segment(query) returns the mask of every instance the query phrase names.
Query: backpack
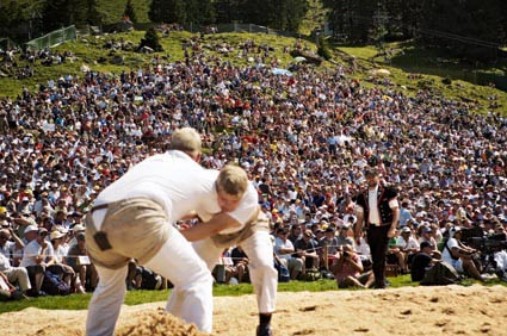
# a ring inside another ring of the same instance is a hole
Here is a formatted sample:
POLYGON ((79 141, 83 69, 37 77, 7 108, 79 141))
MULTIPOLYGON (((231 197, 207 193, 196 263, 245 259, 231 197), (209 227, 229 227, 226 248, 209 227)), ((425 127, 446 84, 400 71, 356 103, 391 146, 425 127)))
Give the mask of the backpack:
POLYGON ((310 281, 308 282, 320 280, 322 276, 322 274, 318 269, 314 268, 311 268, 306 270, 306 274, 305 272, 302 276, 302 280, 305 281, 310 281))
POLYGON ((45 292, 50 295, 66 295, 70 294, 70 286, 60 278, 60 276, 50 271, 44 271, 44 278, 41 290, 45 292))
POLYGON ((460 277, 456 270, 450 265, 445 262, 437 262, 434 266, 427 270, 423 279, 420 283, 422 285, 448 285, 457 283, 460 279, 460 277))

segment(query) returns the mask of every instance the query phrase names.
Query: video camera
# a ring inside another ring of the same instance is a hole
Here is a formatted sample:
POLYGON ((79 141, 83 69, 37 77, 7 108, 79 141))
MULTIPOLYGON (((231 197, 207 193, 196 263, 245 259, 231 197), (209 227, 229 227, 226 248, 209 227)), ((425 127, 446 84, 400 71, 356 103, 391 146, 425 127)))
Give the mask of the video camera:
POLYGON ((482 254, 489 254, 497 252, 502 250, 507 249, 507 235, 503 233, 491 235, 485 235, 481 227, 474 227, 469 229, 463 229, 461 241, 472 248, 481 251, 482 254))

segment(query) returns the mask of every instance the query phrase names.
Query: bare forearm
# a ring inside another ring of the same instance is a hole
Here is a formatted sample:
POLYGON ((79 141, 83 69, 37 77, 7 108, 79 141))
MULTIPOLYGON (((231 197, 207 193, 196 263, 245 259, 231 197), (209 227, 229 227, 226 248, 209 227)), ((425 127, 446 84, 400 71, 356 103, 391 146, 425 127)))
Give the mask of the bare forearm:
POLYGON ((224 213, 216 214, 210 221, 204 223, 200 223, 188 229, 181 232, 186 239, 193 242, 207 238, 217 234, 223 230, 228 228, 237 227, 242 225, 230 216, 224 213))

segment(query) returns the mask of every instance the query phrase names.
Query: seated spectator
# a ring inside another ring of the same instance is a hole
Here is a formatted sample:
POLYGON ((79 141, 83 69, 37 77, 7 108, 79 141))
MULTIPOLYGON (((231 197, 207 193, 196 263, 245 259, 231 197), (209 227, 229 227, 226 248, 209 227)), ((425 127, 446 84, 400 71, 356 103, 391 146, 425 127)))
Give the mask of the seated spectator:
POLYGON ((294 246, 288 238, 289 230, 285 228, 279 228, 277 231, 275 241, 274 251, 277 256, 284 266, 289 270, 291 279, 294 280, 298 277, 303 270, 303 260, 300 258, 292 256, 295 252, 294 246))
POLYGON ((295 244, 295 248, 297 256, 303 260, 304 266, 302 273, 305 273, 306 269, 319 269, 320 265, 319 255, 317 253, 318 243, 314 240, 312 231, 308 229, 303 233, 302 237, 297 240, 295 244))
POLYGON ((354 248, 354 241, 350 234, 351 234, 351 230, 352 226, 348 223, 345 223, 341 225, 338 236, 336 237, 337 239, 338 248, 342 247, 345 245, 350 245, 354 248))
POLYGON ((456 271, 461 274, 465 273, 475 279, 482 281, 487 279, 481 275, 477 266, 474 262, 473 255, 478 251, 465 245, 461 241, 462 234, 461 227, 455 226, 449 230, 449 238, 445 240, 442 255, 442 260, 453 266, 456 271))
POLYGON ((47 229, 39 228, 31 225, 25 229, 25 234, 37 231, 37 237, 25 246, 23 253, 23 257, 19 266, 26 268, 28 272, 32 289, 30 293, 32 295, 37 296, 41 294, 44 295, 41 291, 42 284, 44 279, 44 273, 48 264, 52 263, 54 256, 54 251, 51 243, 46 240, 48 233, 47 229))
POLYGON ((335 256, 338 251, 338 239, 335 235, 335 231, 333 227, 327 227, 324 232, 321 228, 316 231, 316 239, 319 243, 320 250, 318 251, 321 256, 321 263, 325 269, 329 270, 333 264, 335 260, 335 256), (325 255, 327 255, 327 259, 325 259, 325 255))
POLYGON ((129 290, 136 289, 157 290, 162 288, 163 280, 164 280, 160 275, 155 273, 149 269, 145 267, 138 265, 136 260, 132 259, 129 263, 129 273, 127 279, 127 287, 129 290))
POLYGON ((85 293, 84 289, 80 282, 80 278, 76 274, 73 268, 67 265, 67 260, 68 248, 63 246, 66 233, 59 230, 53 230, 50 235, 50 240, 53 245, 55 252, 55 262, 51 265, 49 265, 47 269, 56 274, 61 275, 62 280, 67 283, 73 292, 80 293, 85 293))
POLYGON ((342 246, 341 250, 337 253, 336 257, 337 261, 333 267, 332 270, 339 288, 357 287, 368 288, 374 283, 374 276, 372 271, 364 272, 363 266, 360 257, 354 250, 352 246, 347 244, 342 246))
POLYGON ((367 232, 363 231, 360 236, 359 241, 356 241, 356 251, 360 257, 364 267, 366 271, 367 270, 371 269, 372 264, 372 260, 370 247, 366 239, 366 233, 367 232))
POLYGON ((427 270, 432 267, 435 263, 441 261, 435 258, 434 247, 430 242, 424 241, 420 243, 420 252, 416 254, 413 260, 411 270, 411 280, 419 282, 423 279, 427 270))
POLYGON ((97 272, 95 268, 87 256, 87 252, 85 244, 86 242, 86 237, 84 232, 80 232, 75 235, 76 243, 70 247, 68 252, 67 261, 68 265, 72 267, 78 276, 81 285, 86 289, 92 291, 96 286, 98 282, 98 276, 97 272))
POLYGON ((0 271, 0 301, 13 300, 18 300, 26 297, 21 292, 19 291, 18 291, 16 287, 12 285, 7 277, 4 273, 0 271))
POLYGON ((248 267, 249 261, 248 257, 241 247, 237 246, 238 247, 233 248, 230 254, 233 263, 232 276, 236 278, 239 282, 243 282, 247 280, 248 276, 248 267))
POLYGON ((24 244, 21 240, 15 233, 12 227, 8 226, 8 229, 0 229, 0 272, 3 272, 11 283, 18 284, 22 292, 24 293, 31 289, 30 283, 28 278, 28 274, 25 268, 21 267, 13 267, 12 262, 16 249, 21 250, 24 248, 24 244))
POLYGON ((393 265, 397 265, 400 267, 402 271, 407 269, 405 258, 405 255, 397 245, 397 240, 399 236, 398 234, 397 236, 393 237, 389 240, 387 254, 386 252, 387 263, 393 265))
POLYGON ((412 235, 412 230, 407 226, 401 230, 401 235, 397 238, 396 245, 400 250, 403 254, 404 260, 402 268, 402 273, 409 273, 409 266, 411 262, 413 257, 419 250, 419 245, 416 239, 412 235))

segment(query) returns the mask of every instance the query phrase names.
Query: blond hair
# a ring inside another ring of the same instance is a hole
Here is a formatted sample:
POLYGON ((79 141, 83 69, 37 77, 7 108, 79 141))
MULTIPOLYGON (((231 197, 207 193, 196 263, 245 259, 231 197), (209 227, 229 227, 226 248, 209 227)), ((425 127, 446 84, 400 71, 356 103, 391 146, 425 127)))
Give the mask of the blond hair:
POLYGON ((234 165, 230 164, 222 168, 218 176, 217 181, 217 185, 218 189, 224 192, 229 195, 239 196, 245 193, 248 186, 248 178, 246 173, 241 167, 234 165))
POLYGON ((169 148, 173 150, 179 150, 190 153, 197 154, 201 153, 202 144, 200 135, 196 130, 190 127, 185 127, 177 130, 172 134, 171 141, 169 148))

